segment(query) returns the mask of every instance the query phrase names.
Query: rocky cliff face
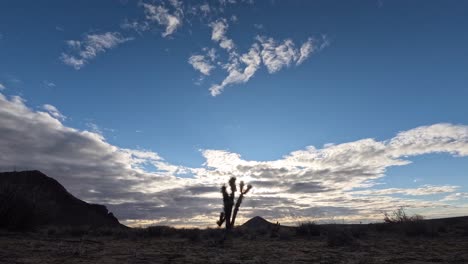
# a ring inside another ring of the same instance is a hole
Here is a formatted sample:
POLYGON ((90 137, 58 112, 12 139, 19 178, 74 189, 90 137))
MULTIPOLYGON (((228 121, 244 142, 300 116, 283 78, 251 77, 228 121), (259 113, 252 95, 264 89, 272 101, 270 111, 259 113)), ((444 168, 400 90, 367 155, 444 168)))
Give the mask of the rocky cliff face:
POLYGON ((87 203, 75 197, 66 190, 59 182, 52 178, 47 176, 39 171, 24 171, 20 172, 8 172, 0 173, 0 227, 9 228, 13 227, 19 229, 27 227, 45 225, 71 226, 112 227, 120 227, 122 226, 114 215, 108 211, 106 207, 102 205, 87 203))

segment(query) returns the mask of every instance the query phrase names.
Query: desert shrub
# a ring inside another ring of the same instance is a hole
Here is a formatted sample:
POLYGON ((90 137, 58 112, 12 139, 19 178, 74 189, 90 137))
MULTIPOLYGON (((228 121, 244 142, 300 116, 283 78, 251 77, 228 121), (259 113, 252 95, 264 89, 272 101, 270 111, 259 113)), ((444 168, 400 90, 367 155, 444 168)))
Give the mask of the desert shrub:
POLYGON ((167 226, 150 226, 143 230, 147 231, 142 233, 146 233, 142 235, 144 236, 151 237, 168 237, 173 236, 177 234, 177 230, 175 228, 167 226))
POLYGON ((405 211, 403 206, 389 213, 384 213, 384 222, 387 223, 391 224, 400 223, 415 222, 424 220, 424 217, 416 214, 412 216, 408 216, 405 211))
POLYGON ((384 220, 385 224, 390 231, 396 231, 404 234, 408 236, 427 236, 429 235, 434 236, 438 235, 437 231, 434 226, 424 221, 424 217, 420 215, 414 214, 416 215, 408 216, 405 211, 403 206, 394 211, 390 214, 386 213, 384 215, 384 220))
POLYGON ((278 221, 275 225, 271 226, 270 231, 269 229, 270 233, 270 237, 272 238, 276 238, 279 237, 279 232, 281 228, 281 226, 279 222, 278 221))
POLYGON ((183 228, 185 229, 179 229, 178 232, 182 238, 188 239, 190 241, 195 242, 200 240, 201 236, 201 230, 197 228, 191 228, 187 229, 183 228))
POLYGON ((355 240, 350 230, 343 227, 334 226, 330 226, 332 227, 327 228, 326 241, 328 246, 331 247, 336 247, 349 246, 353 244, 354 244, 355 240))
POLYGON ((313 222, 306 222, 308 223, 303 223, 299 224, 296 228, 296 235, 304 237, 320 236, 321 232, 321 227, 313 222))

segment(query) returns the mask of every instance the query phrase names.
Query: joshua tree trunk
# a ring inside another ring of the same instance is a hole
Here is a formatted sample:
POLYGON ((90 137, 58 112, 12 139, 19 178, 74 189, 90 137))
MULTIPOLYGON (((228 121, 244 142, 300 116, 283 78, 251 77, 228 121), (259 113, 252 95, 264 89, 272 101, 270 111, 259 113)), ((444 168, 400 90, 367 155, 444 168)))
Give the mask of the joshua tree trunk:
POLYGON ((236 177, 231 177, 229 181, 230 190, 230 194, 228 193, 226 185, 222 185, 221 191, 223 198, 224 210, 220 213, 220 217, 217 222, 218 226, 222 226, 224 222, 226 231, 230 230, 234 227, 236 218, 241 204, 244 196, 253 186, 249 184, 246 189, 243 181, 241 181, 239 185, 240 189, 240 195, 235 203, 235 194, 237 190, 236 183, 236 177), (234 211, 232 210, 234 206, 234 211))

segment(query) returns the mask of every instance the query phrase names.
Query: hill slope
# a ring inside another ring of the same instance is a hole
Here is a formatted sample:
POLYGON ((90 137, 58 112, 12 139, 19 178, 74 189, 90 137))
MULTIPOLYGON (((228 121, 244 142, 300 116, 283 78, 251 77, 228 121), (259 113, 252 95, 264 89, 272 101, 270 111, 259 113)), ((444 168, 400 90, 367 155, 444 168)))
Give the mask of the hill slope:
POLYGON ((265 229, 267 230, 271 228, 275 225, 274 224, 270 222, 259 216, 256 216, 250 219, 240 226, 240 228, 248 230, 256 230, 265 229))
POLYGON ((89 204, 75 197, 66 190, 59 182, 52 178, 47 176, 39 171, 24 171, 20 172, 8 172, 0 173, 0 227, 13 228, 19 229, 44 225, 75 226, 99 226, 118 227, 122 226, 113 214, 109 212, 105 206, 96 204, 89 204))

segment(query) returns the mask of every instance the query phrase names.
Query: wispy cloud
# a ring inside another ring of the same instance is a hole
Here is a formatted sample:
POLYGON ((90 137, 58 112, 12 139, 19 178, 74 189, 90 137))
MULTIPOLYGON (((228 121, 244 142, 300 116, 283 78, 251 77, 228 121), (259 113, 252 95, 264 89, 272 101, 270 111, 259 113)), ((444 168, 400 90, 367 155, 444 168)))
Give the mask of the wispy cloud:
POLYGON ((7 88, 1 83, 0 84, 0 91, 4 90, 5 89, 7 88))
MULTIPOLYGON (((266 66, 267 70, 271 74, 275 73, 286 67, 293 65, 300 65, 314 53, 326 47, 329 43, 325 36, 318 40, 310 38, 298 48, 292 40, 287 39, 279 43, 272 38, 268 38, 263 36, 257 36, 247 53, 240 54, 237 50, 236 46, 233 40, 227 37, 228 24, 226 19, 220 19, 210 24, 212 31, 211 39, 215 42, 228 53, 228 62, 217 61, 217 64, 221 64, 228 74, 221 83, 212 85, 209 89, 212 96, 217 96, 221 94, 228 85, 245 83, 251 79, 260 68, 262 64, 266 66)), ((210 72, 213 68, 204 67, 205 72, 210 72)), ((199 61, 204 58, 198 57, 199 61)))
POLYGON ((421 196, 438 194, 451 193, 457 191, 461 186, 456 186, 448 185, 442 186, 424 185, 418 188, 399 188, 375 189, 371 189, 363 191, 357 191, 352 193, 355 195, 390 195, 399 194, 413 196, 421 196))
POLYGON ((160 25, 164 26, 165 30, 162 34, 163 37, 166 37, 174 33, 182 24, 183 15, 184 13, 182 7, 182 2, 175 0, 168 1, 172 7, 173 11, 171 12, 166 6, 162 5, 156 5, 145 3, 141 4, 143 5, 145 11, 146 17, 149 21, 156 22, 160 25))
POLYGON ((267 68, 270 73, 275 73, 279 71, 284 67, 288 67, 293 64, 300 65, 314 53, 326 45, 322 43, 329 43, 327 42, 323 42, 319 45, 314 39, 310 38, 299 47, 301 48, 296 48, 294 42, 290 39, 285 39, 282 43, 278 43, 272 38, 267 38, 260 35, 257 39, 263 48, 261 53, 262 57, 262 61, 267 68))
POLYGON ((56 84, 53 82, 46 80, 45 79, 42 83, 43 86, 48 88, 52 88, 56 87, 56 84))
POLYGON ((210 26, 212 29, 212 34, 211 39, 214 41, 219 43, 220 47, 229 51, 233 49, 235 46, 233 40, 226 37, 226 33, 228 28, 228 25, 226 19, 220 19, 215 22, 211 23, 210 26))
POLYGON ((89 34, 84 37, 83 40, 70 40, 66 42, 70 49, 70 53, 62 53, 61 60, 66 64, 73 67, 78 70, 91 60, 95 58, 98 54, 103 53, 108 50, 114 48, 120 44, 124 43, 133 39, 129 37, 123 37, 120 33, 116 32, 108 32, 101 34, 89 34))
POLYGON ((464 193, 456 192, 458 193, 453 193, 448 195, 441 200, 444 202, 450 202, 464 200, 468 200, 468 193, 464 193))
POLYGON ((399 206, 408 206, 413 209, 431 208, 429 217, 450 211, 454 214, 467 214, 466 207, 455 207, 451 201, 462 202, 467 196, 454 185, 425 185, 414 188, 398 188, 376 189, 379 183, 386 179, 386 171, 395 166, 404 166, 411 163, 406 157, 436 153, 448 153, 456 157, 466 159, 468 155, 468 125, 438 124, 420 127, 398 133, 395 137, 382 141, 367 139, 317 148, 312 146, 292 152, 277 160, 266 161, 244 160, 240 154, 227 151, 205 149, 201 153, 205 159, 203 166, 191 168, 171 164, 157 153, 149 150, 122 148, 108 143, 103 135, 95 132, 75 129, 62 124, 57 108, 47 107, 49 112, 35 111, 26 106, 22 97, 7 98, 0 94, 0 148, 7 155, 0 155, 0 170, 8 170, 16 166, 20 169, 38 169, 59 180, 74 194, 86 201, 107 204, 124 223, 182 224, 191 223, 202 226, 211 225, 221 209, 218 187, 231 176, 253 183, 254 188, 245 203, 240 221, 255 215, 262 215, 286 223, 294 223, 314 217, 315 220, 337 218, 350 220, 365 219, 381 219, 381 211, 392 210, 399 206), (447 195, 442 201, 424 198, 429 195, 447 195))
POLYGON ((201 74, 206 75, 210 75, 210 73, 215 67, 209 60, 205 55, 192 55, 189 59, 188 61, 192 66, 194 69, 198 70, 201 74))
POLYGON ((228 73, 228 76, 219 84, 214 85, 210 87, 210 91, 212 96, 216 96, 222 93, 222 92, 226 86, 234 84, 238 84, 247 82, 250 78, 254 76, 255 72, 260 68, 261 62, 259 47, 257 44, 254 44, 247 53, 240 55, 240 56, 235 53, 231 53, 231 61, 224 66, 228 73))
POLYGON ((62 121, 66 119, 66 115, 65 117, 55 106, 48 104, 44 104, 42 108, 48 112, 51 116, 57 119, 62 121))

